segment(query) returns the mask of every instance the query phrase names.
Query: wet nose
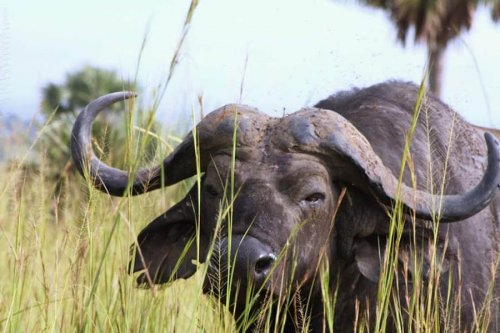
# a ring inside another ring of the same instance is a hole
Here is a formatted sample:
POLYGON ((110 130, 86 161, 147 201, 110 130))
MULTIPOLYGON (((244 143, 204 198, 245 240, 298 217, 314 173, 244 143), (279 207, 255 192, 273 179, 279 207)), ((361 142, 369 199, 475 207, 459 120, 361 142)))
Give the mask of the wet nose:
POLYGON ((254 272, 256 276, 265 275, 267 275, 270 271, 272 267, 272 266, 276 260, 276 256, 270 252, 259 257, 256 261, 254 267, 254 272))
POLYGON ((248 236, 233 236, 231 240, 231 252, 232 264, 234 264, 234 273, 237 278, 244 281, 251 279, 254 285, 258 287, 265 283, 267 278, 270 273, 277 258, 270 247, 254 237, 248 236))

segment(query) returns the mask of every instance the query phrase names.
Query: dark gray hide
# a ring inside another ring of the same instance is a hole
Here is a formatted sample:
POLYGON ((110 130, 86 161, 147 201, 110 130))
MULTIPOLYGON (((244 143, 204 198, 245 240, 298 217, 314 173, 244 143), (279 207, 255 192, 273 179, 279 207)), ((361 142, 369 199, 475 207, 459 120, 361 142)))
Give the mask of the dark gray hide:
MULTIPOLYGON (((414 181, 407 167, 400 189, 398 181, 405 138, 411 121, 419 87, 408 83, 389 82, 366 88, 336 94, 308 108, 282 118, 273 118, 245 105, 228 105, 209 114, 196 128, 201 157, 201 170, 204 174, 201 185, 199 250, 194 245, 198 201, 196 184, 184 199, 156 219, 138 235, 139 247, 131 271, 141 271, 139 282, 165 283, 176 278, 187 278, 195 272, 194 258, 204 262, 214 231, 221 201, 226 191, 223 180, 230 174, 233 137, 236 141, 234 187, 237 194, 233 205, 232 234, 229 238, 224 227, 215 245, 223 255, 231 247, 231 258, 235 258, 235 277, 244 293, 246 285, 251 284, 264 289, 260 294, 277 297, 281 288, 292 285, 297 297, 311 296, 309 311, 313 331, 321 331, 323 325, 322 300, 317 277, 319 263, 328 263, 331 273, 332 289, 338 288, 335 324, 337 332, 352 332, 357 300, 363 312, 368 307, 373 320, 380 268, 380 254, 384 247, 389 227, 389 216, 397 196, 401 200, 407 219, 399 255, 400 267, 411 263, 411 240, 415 239, 423 267, 422 279, 429 278, 431 232, 429 222, 438 211, 442 222, 436 251, 443 259, 440 265, 442 294, 447 291, 450 275, 452 295, 458 295, 458 272, 461 271, 461 307, 457 310, 462 330, 472 324, 474 306, 480 308, 491 279, 494 262, 498 257, 500 197, 496 194, 500 181, 499 142, 486 133, 486 146, 482 134, 464 121, 446 105, 431 96, 426 97, 410 148, 414 181), (431 194, 438 193, 445 178, 444 196, 431 194), (417 216, 417 227, 412 225, 412 215, 417 216)), ((191 133, 160 166, 142 170, 130 181, 126 172, 107 166, 94 155, 90 143, 90 129, 93 120, 102 109, 117 101, 132 97, 133 93, 114 93, 94 101, 78 117, 72 135, 72 155, 80 172, 91 178, 97 188, 113 195, 138 194, 176 183, 196 173, 194 141, 191 133)), ((228 256, 218 255, 222 265, 208 264, 213 273, 225 274, 228 256)), ((244 309, 241 292, 233 309, 237 317, 244 309)), ((292 315, 286 325, 288 332, 298 328, 292 315)), ((499 317, 498 302, 492 305, 493 316, 499 317)), ((499 329, 497 317, 490 326, 493 333, 499 329)), ((206 280, 206 290, 213 292, 213 282, 206 280)), ((411 264, 407 272, 401 268, 401 275, 414 273, 411 264)), ((224 301, 226 294, 215 291, 224 301)), ((405 288, 401 286, 403 306, 405 288)), ((389 317, 388 332, 393 328, 389 317)))
MULTIPOLYGON (((431 163, 435 190, 439 192, 439 187, 442 183, 446 159, 448 155, 444 194, 461 193, 475 185, 480 179, 486 167, 486 149, 483 138, 483 132, 472 127, 448 106, 431 95, 427 95, 420 115, 411 147, 412 158, 417 177, 419 189, 429 189, 429 167, 431 163), (432 145, 429 150, 429 139, 432 145)), ((399 175, 401 155, 404 145, 404 138, 412 118, 418 87, 411 83, 387 82, 364 89, 357 89, 347 92, 341 92, 317 103, 315 107, 334 110, 346 118, 372 143, 372 147, 394 174, 399 175)), ((500 332, 500 285, 498 261, 500 250, 500 196, 498 192, 488 207, 474 216, 464 219, 460 223, 440 224, 439 233, 442 239, 448 238, 448 256, 453 257, 460 253, 462 275, 462 321, 470 324, 472 315, 472 298, 478 306, 491 282, 491 273, 495 268, 497 277, 496 290, 492 307, 491 332, 500 332), (493 266, 496 259, 497 267, 493 266)), ((345 295, 347 300, 344 306, 349 310, 353 304, 351 300, 363 289, 358 285, 352 295, 345 295)), ((370 216, 365 210, 353 208, 347 215, 364 210, 361 219, 370 216)), ((340 229, 350 229, 349 225, 343 226, 345 219, 339 218, 337 224, 340 229)), ((405 184, 411 184, 410 174, 406 171, 404 179, 405 184)), ((376 292, 371 290, 362 292, 372 295, 376 292)))

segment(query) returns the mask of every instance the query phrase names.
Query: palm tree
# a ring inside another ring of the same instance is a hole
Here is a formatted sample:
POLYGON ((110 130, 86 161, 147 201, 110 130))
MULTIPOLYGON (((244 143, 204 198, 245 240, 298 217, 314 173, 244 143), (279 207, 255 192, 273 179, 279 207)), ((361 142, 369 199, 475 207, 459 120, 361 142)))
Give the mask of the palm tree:
POLYGON ((497 22, 500 18, 500 0, 384 0, 361 0, 366 4, 382 8, 390 12, 391 17, 398 29, 397 39, 405 45, 411 27, 415 28, 415 41, 426 43, 428 51, 429 67, 429 84, 431 91, 439 97, 441 90, 442 71, 444 59, 444 53, 449 42, 459 35, 462 31, 470 29, 472 22, 474 12, 479 3, 491 6, 492 12, 492 19, 497 22))

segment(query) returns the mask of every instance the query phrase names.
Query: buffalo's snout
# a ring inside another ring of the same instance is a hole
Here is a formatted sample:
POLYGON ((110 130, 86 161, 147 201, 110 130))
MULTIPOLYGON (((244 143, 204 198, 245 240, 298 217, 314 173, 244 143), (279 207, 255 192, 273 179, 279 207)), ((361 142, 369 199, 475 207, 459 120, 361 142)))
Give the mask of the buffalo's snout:
POLYGON ((240 236, 236 235, 231 237, 229 245, 228 238, 224 238, 221 245, 227 248, 227 253, 231 253, 231 256, 225 255, 219 259, 225 264, 225 267, 232 268, 234 273, 234 277, 237 281, 249 283, 257 288, 261 287, 267 280, 277 259, 276 255, 270 247, 259 240, 251 236, 240 236))

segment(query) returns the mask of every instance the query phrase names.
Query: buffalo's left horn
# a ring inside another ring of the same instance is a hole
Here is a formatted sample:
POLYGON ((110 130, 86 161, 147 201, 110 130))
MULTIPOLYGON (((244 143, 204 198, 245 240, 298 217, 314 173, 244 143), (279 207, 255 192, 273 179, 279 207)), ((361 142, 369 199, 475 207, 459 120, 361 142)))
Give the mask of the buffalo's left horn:
POLYGON ((102 110, 117 102, 126 100, 136 96, 134 92, 116 92, 101 97, 88 104, 78 117, 73 128, 71 139, 71 150, 73 159, 79 172, 85 177, 89 177, 96 188, 115 196, 123 196, 128 192, 134 195, 141 194, 165 186, 171 185, 194 175, 198 172, 204 172, 213 151, 231 147, 233 143, 239 146, 251 145, 257 136, 255 132, 268 117, 247 106, 232 104, 223 107, 207 115, 197 126, 176 148, 170 155, 166 157, 161 165, 137 171, 134 177, 130 177, 128 172, 108 166, 96 157, 91 145, 91 130, 93 121, 102 110), (197 165, 197 157, 199 157, 199 165, 197 165), (238 126, 236 132, 234 125, 238 126))
POLYGON ((336 173, 347 180, 359 185, 369 184, 368 191, 374 192, 382 203, 391 204, 398 198, 406 208, 411 210, 420 218, 430 220, 434 217, 439 217, 441 222, 450 222, 462 220, 477 213, 487 206, 495 195, 497 189, 500 185, 500 143, 490 134, 485 132, 485 138, 488 150, 488 166, 480 182, 473 188, 466 193, 453 195, 438 195, 415 189, 400 183, 390 170, 385 166, 380 158, 374 151, 367 139, 346 119, 340 115, 329 110, 315 109, 304 109, 288 117, 281 125, 283 134, 279 140, 279 144, 288 146, 295 150, 324 156, 325 160, 329 160, 336 169, 336 173))

